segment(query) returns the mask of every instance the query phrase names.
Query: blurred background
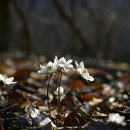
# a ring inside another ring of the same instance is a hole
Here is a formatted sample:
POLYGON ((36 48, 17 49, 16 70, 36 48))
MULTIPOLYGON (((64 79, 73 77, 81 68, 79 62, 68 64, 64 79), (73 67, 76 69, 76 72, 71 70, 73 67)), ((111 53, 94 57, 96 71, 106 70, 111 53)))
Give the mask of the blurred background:
POLYGON ((1 0, 0 7, 0 54, 11 52, 21 51, 29 55, 29 54, 34 53, 38 55, 44 55, 49 58, 53 57, 57 55, 61 56, 68 55, 84 58, 88 57, 92 58, 109 60, 110 59, 120 62, 130 62, 130 0, 68 0, 1 0))

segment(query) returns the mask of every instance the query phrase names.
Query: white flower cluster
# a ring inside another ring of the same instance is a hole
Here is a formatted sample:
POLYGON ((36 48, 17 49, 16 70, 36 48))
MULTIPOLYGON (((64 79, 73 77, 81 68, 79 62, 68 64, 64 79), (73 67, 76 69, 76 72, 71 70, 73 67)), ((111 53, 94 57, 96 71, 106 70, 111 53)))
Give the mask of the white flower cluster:
POLYGON ((58 60, 57 56, 55 56, 54 63, 50 61, 50 62, 45 66, 40 65, 41 70, 38 71, 38 73, 49 74, 56 72, 59 68, 62 69, 66 70, 69 69, 73 68, 73 65, 71 64, 72 62, 72 60, 65 61, 67 60, 63 57, 58 60))
POLYGON ((13 79, 14 81, 14 77, 7 78, 7 77, 2 75, 1 73, 0 76, 0 81, 2 81, 4 85, 13 85, 17 83, 16 80, 14 83, 13 79))
POLYGON ((67 61, 65 61, 67 60, 63 57, 58 60, 57 56, 55 56, 54 63, 57 68, 63 68, 64 70, 68 69, 72 69, 73 67, 72 63, 71 65, 72 61, 71 59, 67 61))
POLYGON ((108 117, 108 122, 111 122, 122 125, 123 126, 127 125, 126 124, 125 120, 124 122, 125 118, 124 116, 121 116, 117 113, 110 113, 108 117))
POLYGON ((73 68, 72 61, 71 59, 67 61, 64 57, 63 57, 58 60, 57 56, 55 56, 54 63, 50 61, 46 66, 40 65, 41 70, 38 71, 38 73, 46 74, 50 74, 54 73, 59 69, 66 71, 70 69, 73 69, 86 80, 89 81, 93 81, 94 79, 93 77, 89 75, 88 70, 84 67, 84 63, 82 61, 79 65, 76 61, 75 63, 76 65, 76 69, 73 68))

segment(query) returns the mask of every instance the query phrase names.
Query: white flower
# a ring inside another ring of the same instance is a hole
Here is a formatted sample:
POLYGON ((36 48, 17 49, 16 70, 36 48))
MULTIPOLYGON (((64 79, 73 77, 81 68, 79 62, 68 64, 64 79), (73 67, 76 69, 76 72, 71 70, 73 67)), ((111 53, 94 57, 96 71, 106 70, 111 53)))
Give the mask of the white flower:
POLYGON ((67 69, 72 69, 73 67, 72 63, 71 65, 72 61, 71 59, 67 61, 65 61, 67 60, 63 57, 58 60, 57 56, 55 56, 54 63, 57 67, 58 68, 62 68, 66 70, 67 69))
POLYGON ((123 126, 127 125, 126 124, 125 120, 124 122, 125 118, 124 116, 120 116, 118 113, 110 113, 108 116, 108 120, 109 122, 113 122, 117 124, 119 124, 123 126))
POLYGON ((89 81, 93 81, 95 79, 93 77, 89 75, 88 71, 85 67, 84 69, 84 63, 82 62, 81 61, 79 65, 77 62, 75 62, 76 66, 76 70, 78 74, 79 74, 85 79, 89 81))
POLYGON ((40 65, 41 70, 38 71, 38 73, 49 74, 54 73, 57 69, 57 68, 54 63, 50 62, 46 65, 48 66, 44 66, 40 65))
MULTIPOLYGON (((63 87, 59 87, 55 90, 57 91, 54 91, 54 93, 57 97, 58 95, 58 91, 59 93, 60 100, 63 100, 65 96, 64 88, 63 87)), ((58 100, 58 97, 57 98, 58 100)))
POLYGON ((0 74, 0 81, 2 81, 4 85, 13 85, 17 83, 18 82, 13 82, 14 78, 14 77, 7 78, 7 77, 0 74))
POLYGON ((56 89, 57 90, 53 92, 55 93, 53 94, 58 95, 58 91, 59 91, 59 95, 63 95, 64 93, 64 88, 63 87, 59 87, 56 89))

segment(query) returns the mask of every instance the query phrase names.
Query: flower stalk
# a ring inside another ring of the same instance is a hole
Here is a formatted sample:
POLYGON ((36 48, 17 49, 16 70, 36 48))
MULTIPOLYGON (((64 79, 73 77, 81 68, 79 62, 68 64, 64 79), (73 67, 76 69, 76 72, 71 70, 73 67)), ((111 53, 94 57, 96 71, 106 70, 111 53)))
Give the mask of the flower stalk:
POLYGON ((59 79, 58 84, 57 88, 58 86, 58 101, 57 114, 58 116, 60 113, 60 88, 61 84, 62 74, 61 68, 58 73, 59 73, 59 77, 58 81, 59 79))
POLYGON ((50 118, 51 116, 51 112, 49 99, 49 89, 51 77, 51 75, 49 75, 47 87, 47 100, 48 110, 48 114, 50 118))

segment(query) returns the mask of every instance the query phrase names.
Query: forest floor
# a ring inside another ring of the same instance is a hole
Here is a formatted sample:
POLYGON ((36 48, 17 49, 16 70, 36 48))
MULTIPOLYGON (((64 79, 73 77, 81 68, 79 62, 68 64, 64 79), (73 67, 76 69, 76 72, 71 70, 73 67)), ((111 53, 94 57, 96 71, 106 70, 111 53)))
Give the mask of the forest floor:
POLYGON ((47 77, 41 74, 38 74, 38 70, 40 69, 40 64, 45 64, 47 59, 43 56, 39 57, 33 55, 28 58, 20 56, 19 57, 6 55, 0 59, 0 73, 8 75, 8 77, 13 77, 17 83, 15 86, 4 87, 1 82, 0 93, 0 130, 26 130, 35 129, 39 130, 64 129, 71 130, 75 129, 84 130, 130 130, 130 72, 129 65, 125 63, 116 63, 112 62, 104 63, 106 62, 88 61, 84 61, 87 67, 89 72, 94 78, 94 82, 88 82, 78 76, 73 75, 73 72, 63 73, 62 77, 61 84, 65 92, 63 98, 60 102, 60 106, 58 106, 58 100, 54 92, 56 88, 57 81, 54 75, 50 82, 48 95, 49 99, 47 100, 47 84, 48 82, 47 77), (48 114, 48 100, 50 104, 50 111, 51 115, 48 114), (72 85, 74 90, 70 93, 72 85), (50 119, 46 124, 46 118, 50 119), (57 111, 58 107, 60 108, 59 113, 57 111))

